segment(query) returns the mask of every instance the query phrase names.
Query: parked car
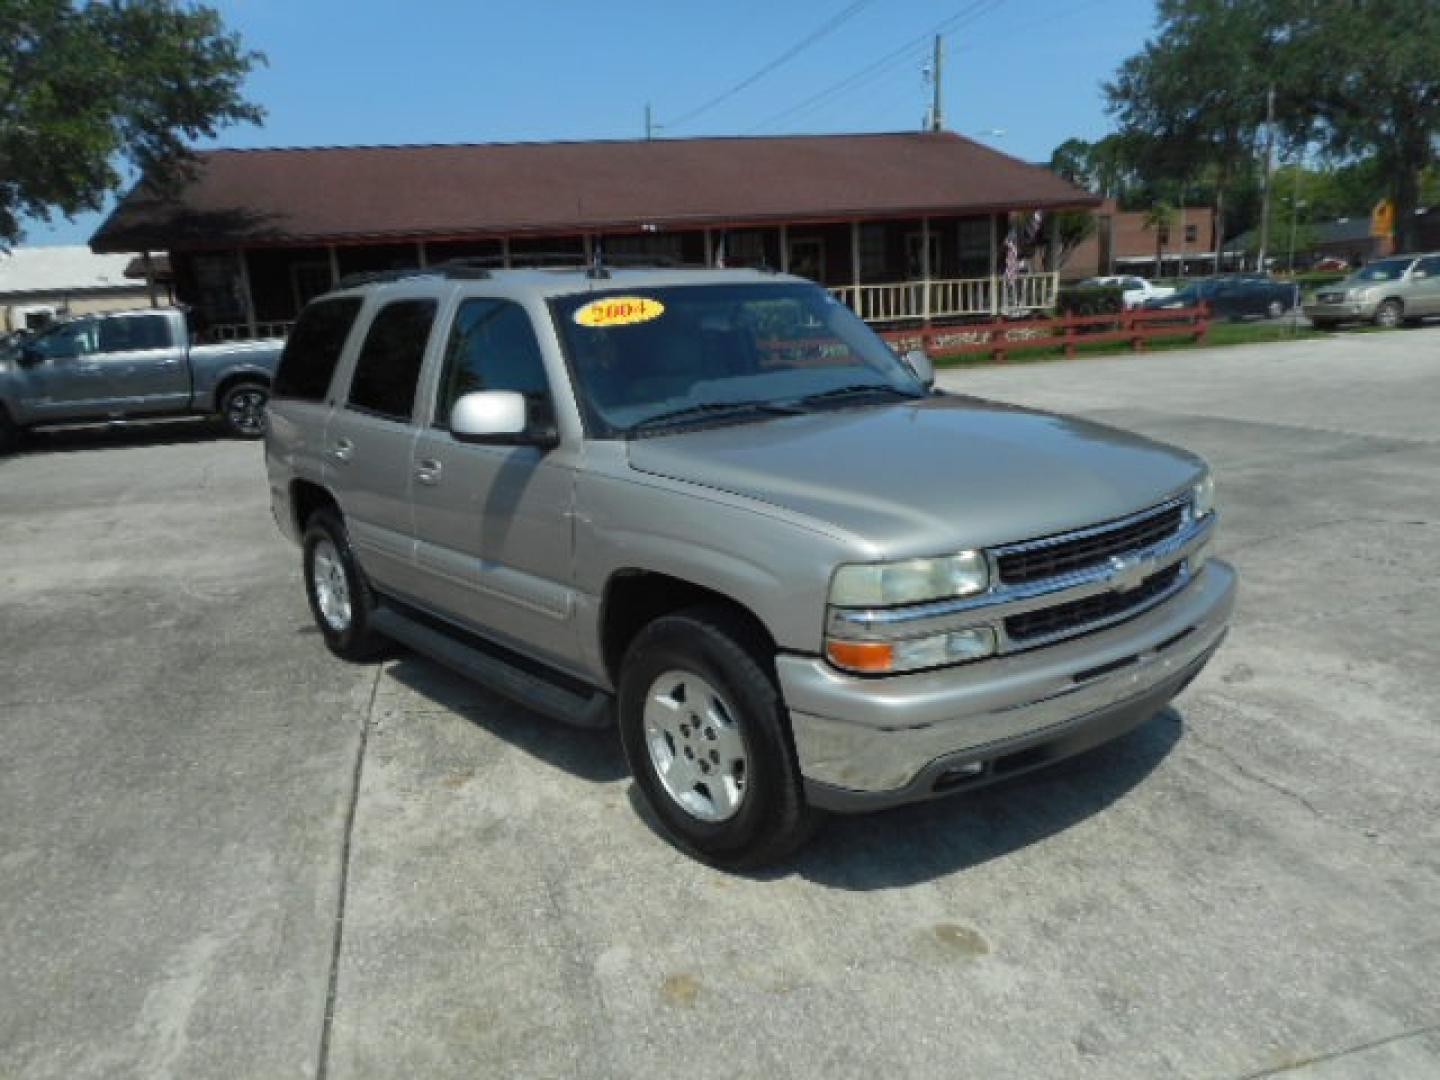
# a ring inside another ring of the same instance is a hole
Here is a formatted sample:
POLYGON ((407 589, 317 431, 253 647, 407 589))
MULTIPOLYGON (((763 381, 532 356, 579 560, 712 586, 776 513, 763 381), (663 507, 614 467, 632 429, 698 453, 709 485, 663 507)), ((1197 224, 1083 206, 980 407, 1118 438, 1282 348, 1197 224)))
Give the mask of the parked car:
POLYGON ((1338 256, 1326 256, 1316 260, 1309 269, 1314 271, 1333 272, 1350 270, 1351 266, 1348 260, 1338 256))
POLYGON ((302 549, 303 578, 314 620, 331 651, 352 661, 375 656, 386 637, 405 643, 556 719, 591 728, 615 723, 639 792, 677 843, 715 865, 745 867, 778 858, 803 840, 819 811, 876 809, 972 788, 1055 761, 1114 737, 1152 716, 1197 674, 1221 642, 1233 606, 1235 571, 1211 555, 1217 520, 1209 471, 1195 455, 1107 427, 936 391, 923 353, 901 360, 843 304, 802 278, 750 270, 479 270, 457 265, 336 290, 305 308, 284 350, 271 407, 266 456, 275 521, 302 549))
POLYGON ((1440 253, 1388 257, 1372 262, 1339 283, 1319 289, 1312 302, 1304 306, 1305 313, 1317 328, 1326 329, 1344 322, 1369 321, 1383 327, 1394 327, 1403 322, 1414 323, 1427 316, 1440 315, 1440 253))
POLYGON ((190 347, 186 314, 177 308, 149 309, 84 316, 59 324, 0 350, 0 446, 13 443, 26 428, 165 416, 217 414, 234 435, 256 439, 263 433, 269 389, 283 343, 277 340, 190 347))
POLYGON ((1149 301, 1167 298, 1175 293, 1175 287, 1154 285, 1145 278, 1133 276, 1102 276, 1086 279, 1079 284, 1083 286, 1104 287, 1121 287, 1124 307, 1130 309, 1142 307, 1149 301))
POLYGON ((1255 316, 1277 318, 1298 307, 1298 288, 1295 283, 1276 279, 1264 274, 1231 274, 1191 281, 1178 289, 1172 296, 1147 302, 1144 307, 1152 310, 1175 309, 1195 306, 1202 303, 1208 304, 1215 317, 1238 319, 1255 316))

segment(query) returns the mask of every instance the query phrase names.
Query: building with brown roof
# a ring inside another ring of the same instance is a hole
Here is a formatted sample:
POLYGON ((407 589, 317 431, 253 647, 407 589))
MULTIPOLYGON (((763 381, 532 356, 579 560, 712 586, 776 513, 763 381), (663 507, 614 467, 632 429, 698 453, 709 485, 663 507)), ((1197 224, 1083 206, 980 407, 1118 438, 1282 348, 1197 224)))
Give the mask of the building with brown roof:
POLYGON ((950 132, 787 137, 202 151, 192 177, 176 196, 160 199, 143 183, 125 197, 90 242, 96 252, 168 251, 179 296, 218 337, 284 328, 304 302, 347 275, 480 256, 516 263, 540 252, 666 257, 691 264, 769 265, 816 279, 873 321, 921 320, 1044 306, 1054 299, 1055 274, 1037 272, 1006 280, 1004 240, 1013 228, 1038 266, 1046 240, 1032 229, 1034 214, 1095 206, 1100 201, 1050 173, 950 132))

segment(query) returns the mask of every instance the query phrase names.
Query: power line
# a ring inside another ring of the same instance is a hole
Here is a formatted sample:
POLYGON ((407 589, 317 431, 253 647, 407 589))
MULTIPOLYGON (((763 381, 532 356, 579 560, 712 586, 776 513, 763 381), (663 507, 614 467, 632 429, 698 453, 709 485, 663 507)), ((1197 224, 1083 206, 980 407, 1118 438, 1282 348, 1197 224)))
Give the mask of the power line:
POLYGON ((855 0, 773 60, 725 91, 679 117, 663 125, 665 129, 672 130, 685 124, 738 94, 793 58, 838 28, 870 4, 874 0, 855 0))
POLYGON ((988 14, 1002 4, 1005 0, 974 0, 934 26, 862 68, 749 129, 750 132, 782 123, 797 115, 801 115, 861 87, 893 69, 899 64, 918 59, 915 51, 930 43, 934 35, 953 31, 988 14))

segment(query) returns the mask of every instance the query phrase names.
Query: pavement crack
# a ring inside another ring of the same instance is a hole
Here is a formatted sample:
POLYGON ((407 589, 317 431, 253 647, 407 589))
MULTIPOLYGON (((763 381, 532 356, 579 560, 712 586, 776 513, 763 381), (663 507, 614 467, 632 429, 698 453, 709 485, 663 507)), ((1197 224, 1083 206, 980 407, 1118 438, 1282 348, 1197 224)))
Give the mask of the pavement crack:
POLYGON ((1292 1061, 1279 1066, 1245 1074, 1236 1080, 1260 1080, 1281 1075, 1314 1065, 1330 1062, 1347 1056, 1415 1038, 1419 1038, 1440 1032, 1440 1023, 1394 1034, 1341 1049, 1292 1061))
POLYGON ((352 773, 351 787, 342 836, 336 902, 325 1006, 315 1074, 317 1080, 327 1080, 343 936, 353 834, 369 735, 374 719, 376 702, 383 669, 377 666, 362 720, 352 773))
POLYGON ((1190 739, 1221 757, 1242 776, 1269 789, 1302 806, 1318 819, 1329 824, 1344 825, 1336 822, 1323 812, 1307 797, 1251 768, 1220 745, 1206 740, 1191 730, 1186 733, 1190 739))

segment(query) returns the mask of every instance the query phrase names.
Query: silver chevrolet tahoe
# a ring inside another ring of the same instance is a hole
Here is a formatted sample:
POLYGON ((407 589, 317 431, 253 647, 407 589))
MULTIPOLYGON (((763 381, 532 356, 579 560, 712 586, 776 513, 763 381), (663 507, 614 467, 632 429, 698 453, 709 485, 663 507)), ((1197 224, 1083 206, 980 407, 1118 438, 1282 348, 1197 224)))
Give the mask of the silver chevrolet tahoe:
POLYGON ((781 857, 804 839, 821 811, 869 810, 971 789, 1091 748, 1149 719, 1194 678, 1222 641, 1234 602, 1235 571, 1210 555, 1217 520, 1208 468, 1192 454, 1096 424, 937 391, 923 355, 900 358, 844 306, 810 281, 764 271, 589 268, 492 270, 463 263, 342 287, 308 305, 287 344, 274 390, 266 448, 275 519, 301 547, 309 604, 330 650, 352 661, 375 657, 388 639, 422 651, 547 715, 583 727, 616 724, 639 791, 675 842, 716 866, 751 866, 781 857))
POLYGON ((232 435, 257 439, 262 433, 270 384, 283 344, 278 339, 192 346, 186 312, 177 308, 147 308, 82 316, 0 347, 0 453, 13 447, 24 432, 32 428, 187 415, 218 415, 232 435))

